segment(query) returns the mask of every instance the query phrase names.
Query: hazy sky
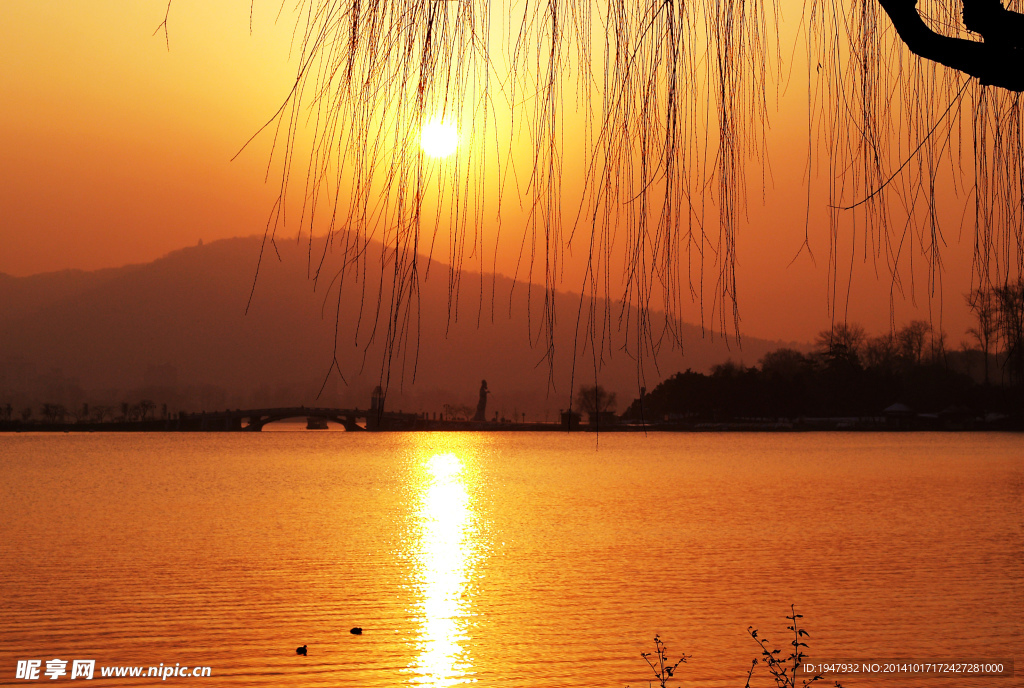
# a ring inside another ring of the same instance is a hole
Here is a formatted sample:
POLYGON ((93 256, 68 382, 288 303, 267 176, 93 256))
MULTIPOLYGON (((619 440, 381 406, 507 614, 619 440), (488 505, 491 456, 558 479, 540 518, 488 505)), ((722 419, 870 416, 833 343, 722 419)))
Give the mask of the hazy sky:
MULTIPOLYGON (((288 56, 293 17, 287 8, 275 24, 279 1, 256 0, 251 35, 248 0, 213 2, 175 0, 170 21, 170 52, 162 34, 152 35, 163 17, 165 0, 8 0, 0 4, 0 128, 4 138, 0 167, 0 271, 19 276, 68 268, 93 269, 148 261, 196 241, 262 233, 277 187, 263 183, 271 139, 263 136, 234 162, 229 159, 274 112, 291 86, 295 66, 288 56)), ((782 98, 769 141, 772 168, 762 202, 760 169, 748 166, 750 203, 738 243, 738 284, 743 332, 762 337, 806 341, 829 324, 827 197, 813 192, 810 202, 812 260, 805 254, 790 264, 803 240, 808 199, 804 181, 807 150, 806 87, 796 77, 782 98)), ((846 313, 844 293, 849 293, 848 318, 879 332, 889 327, 891 285, 885 266, 863 257, 863 236, 841 234, 839 318, 846 313)), ((963 340, 970 320, 961 296, 970 286, 971 227, 961 230, 962 201, 945 208, 946 249, 943 292, 930 303, 936 322, 940 315, 953 347, 963 340)), ((916 307, 907 296, 895 296, 896 323, 929 316, 923 258, 916 256, 916 307)), ((500 272, 513 273, 522 216, 512 212, 504 223, 497 264, 500 272)), ((571 265, 562 288, 578 290, 571 265)), ((687 315, 696 322, 700 311, 695 304, 687 315)), ((567 259, 578 265, 580 250, 567 259)), ((790 25, 800 18, 790 11, 790 25)))

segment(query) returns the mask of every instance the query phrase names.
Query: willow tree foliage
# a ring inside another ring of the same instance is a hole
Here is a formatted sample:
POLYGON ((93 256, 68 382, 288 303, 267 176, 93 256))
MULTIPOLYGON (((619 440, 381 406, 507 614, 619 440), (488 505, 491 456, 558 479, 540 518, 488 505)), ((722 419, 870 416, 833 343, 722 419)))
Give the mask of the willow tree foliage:
POLYGON ((898 266, 910 250, 927 257, 930 288, 941 273, 940 170, 949 169, 974 218, 975 284, 1004 284, 1022 271, 1023 144, 1020 94, 1024 87, 1024 16, 994 0, 816 0, 789 7, 765 0, 296 0, 298 72, 286 100, 267 125, 281 166, 280 195, 267 229, 269 242, 282 227, 291 186, 301 185, 300 208, 287 210, 303 230, 331 234, 346 258, 331 282, 349 288, 367 273, 365 249, 371 238, 385 242, 387 279, 377 284, 375 331, 386 322, 388 355, 400 350, 410 333, 424 252, 442 253, 434 243, 439 226, 447 233, 447 259, 456 269, 472 259, 483 269, 501 231, 512 234, 522 279, 544 284, 538 340, 552 353, 555 286, 578 289, 586 295, 578 313, 562 314, 601 355, 612 328, 626 327, 637 358, 672 340, 683 304, 696 301, 711 327, 730 330, 738 324, 736 237, 742 231, 748 188, 763 182, 767 164, 765 134, 782 78, 794 46, 779 44, 781 21, 800 22, 809 97, 808 172, 828 181, 828 203, 833 238, 830 265, 834 284, 840 233, 850 232, 899 285, 898 266), (417 138, 425 121, 438 116, 460 121, 461 152, 442 165, 425 157, 417 138), (585 172, 582 198, 565 198, 568 140, 581 141, 585 172), (559 285, 566 247, 589 258, 585 284, 559 285), (501 226, 501 204, 525 207, 525 228, 501 226), (620 300, 639 305, 633 323, 621 323, 608 304, 620 300), (651 321, 652 303, 668 313, 665 323, 651 321))

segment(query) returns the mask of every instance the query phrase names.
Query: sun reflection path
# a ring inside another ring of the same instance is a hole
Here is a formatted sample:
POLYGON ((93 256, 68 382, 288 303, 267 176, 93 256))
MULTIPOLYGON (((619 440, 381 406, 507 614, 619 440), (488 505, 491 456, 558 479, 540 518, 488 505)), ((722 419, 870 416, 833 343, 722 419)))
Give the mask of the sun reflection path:
POLYGON ((435 454, 426 463, 427 472, 419 516, 423 529, 418 555, 418 587, 422 601, 421 620, 422 628, 419 654, 410 668, 414 674, 413 683, 441 687, 473 682, 471 665, 460 644, 467 636, 466 602, 464 595, 475 553, 472 525, 473 514, 464 478, 462 462, 456 454, 435 454))

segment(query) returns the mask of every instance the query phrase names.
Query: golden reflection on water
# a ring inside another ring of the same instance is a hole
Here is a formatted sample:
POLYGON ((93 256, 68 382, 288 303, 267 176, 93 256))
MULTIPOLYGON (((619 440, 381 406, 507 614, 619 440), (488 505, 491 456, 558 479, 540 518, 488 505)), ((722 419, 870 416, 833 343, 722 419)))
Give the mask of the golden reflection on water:
POLYGON ((452 453, 433 455, 425 462, 421 503, 417 516, 423 528, 416 558, 417 566, 416 585, 421 601, 420 618, 421 628, 418 654, 410 668, 414 674, 413 683, 440 687, 473 682, 471 665, 461 643, 467 638, 468 610, 467 587, 476 549, 473 531, 473 514, 467 489, 462 459, 452 453))

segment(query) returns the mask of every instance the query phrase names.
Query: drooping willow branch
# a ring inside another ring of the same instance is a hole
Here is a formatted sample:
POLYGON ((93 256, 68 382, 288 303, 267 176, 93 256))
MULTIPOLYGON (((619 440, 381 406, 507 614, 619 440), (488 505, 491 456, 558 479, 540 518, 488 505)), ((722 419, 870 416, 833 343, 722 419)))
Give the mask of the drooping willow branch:
MULTIPOLYGON (((310 237, 310 272, 315 281, 329 268, 339 306, 343 290, 356 289, 363 307, 354 335, 359 343, 384 342, 384 378, 397 362, 405 362, 416 327, 418 292, 426 270, 420 256, 448 253, 450 318, 466 310, 459 283, 462 267, 494 268, 496 251, 518 247, 520 279, 538 286, 540 322, 531 321, 531 335, 554 369, 555 288, 573 287, 585 295, 575 316, 577 341, 585 343, 598 367, 611 346, 612 332, 625 330, 630 354, 640 362, 666 341, 678 343, 677 325, 686 306, 694 301, 711 328, 738 334, 737 237, 745 228, 748 163, 766 175, 765 131, 782 62, 775 0, 465 0, 298 0, 295 35, 300 64, 292 90, 271 123, 280 167, 279 196, 266 233, 270 243, 298 202, 298 229, 310 237), (457 155, 441 163, 428 159, 418 145, 419 130, 433 116, 459 121, 461 142, 457 155), (584 253, 587 267, 581 284, 563 283, 566 250, 584 253), (385 244, 377 284, 368 284, 368 247, 374 239, 385 244), (326 252, 314 256, 313 233, 326 234, 343 259, 330 269, 326 252), (522 221, 509 228, 506 218, 519 208, 522 221), (664 323, 650 317, 659 307, 667 314, 664 323), (615 300, 637 307, 613 312, 615 300)), ((839 303, 839 240, 846 233, 889 272, 895 293, 905 289, 900 267, 921 251, 928 261, 930 293, 941 278, 943 168, 953 170, 954 191, 975 198, 975 269, 978 282, 1004 281, 1022 269, 1022 140, 1020 31, 1007 30, 1021 15, 990 0, 833 0, 809 0, 803 18, 808 51, 809 171, 825 170, 830 210, 832 304, 839 303), (970 77, 979 78, 956 103, 970 77)), ((481 283, 475 310, 478 321, 496 302, 481 283)))
MULTIPOLYGON (((1024 73, 1018 44, 988 30, 980 42, 964 22, 979 30, 976 0, 883 0, 814 0, 810 11, 809 70, 817 63, 821 72, 809 73, 809 82, 818 87, 811 110, 826 148, 832 210, 832 285, 837 284, 839 227, 863 242, 863 255, 885 266, 892 279, 892 295, 913 293, 914 284, 905 282, 899 268, 922 253, 928 265, 928 296, 937 293, 942 278, 943 217, 963 215, 956 206, 974 199, 974 282, 985 286, 1012 281, 1024 269, 1024 238, 1021 231, 1024 199, 1024 147, 1019 93, 1007 88, 1024 73)), ((1010 22, 1021 16, 993 0, 979 0, 996 4, 1003 20, 1010 22)))
MULTIPOLYGON (((578 312, 577 341, 587 343, 596 358, 604 357, 613 330, 626 328, 637 358, 678 337, 675 322, 685 300, 707 305, 720 330, 739 327, 735 273, 736 229, 744 213, 744 163, 764 159, 763 136, 775 49, 769 38, 774 17, 763 4, 721 0, 641 2, 614 0, 604 5, 576 0, 543 0, 510 7, 485 0, 309 1, 300 3, 302 14, 296 31, 300 68, 283 108, 272 120, 281 167, 279 198, 266 234, 270 243, 285 220, 291 186, 302 184, 299 230, 326 232, 338 241, 343 258, 336 286, 358 283, 365 310, 357 331, 365 344, 380 337, 385 346, 385 372, 402 356, 414 325, 422 254, 434 255, 438 233, 447 234, 447 261, 451 266, 450 313, 459 316, 459 274, 468 259, 484 271, 484 256, 496 249, 508 188, 515 184, 516 201, 524 207, 520 238, 519 277, 530 287, 541 282, 540 322, 530 327, 554 369, 555 288, 572 286, 588 296, 578 312), (423 123, 434 116, 459 121, 463 132, 458 155, 440 164, 425 158, 417 143, 423 123), (566 250, 583 251, 589 261, 582 285, 564 285, 563 263, 566 250), (384 242, 386 275, 375 285, 365 284, 369 241, 384 242), (567 163, 583 197, 563 202, 567 163), (664 324, 650 321, 651 302, 666 306, 670 316, 664 324), (614 315, 610 304, 617 300, 640 307, 614 315), (622 320, 628 312, 639 314, 634 322, 622 320)), ((324 256, 311 263, 311 275, 318 280, 324 256)), ((479 319, 485 298, 476 302, 479 319)))

